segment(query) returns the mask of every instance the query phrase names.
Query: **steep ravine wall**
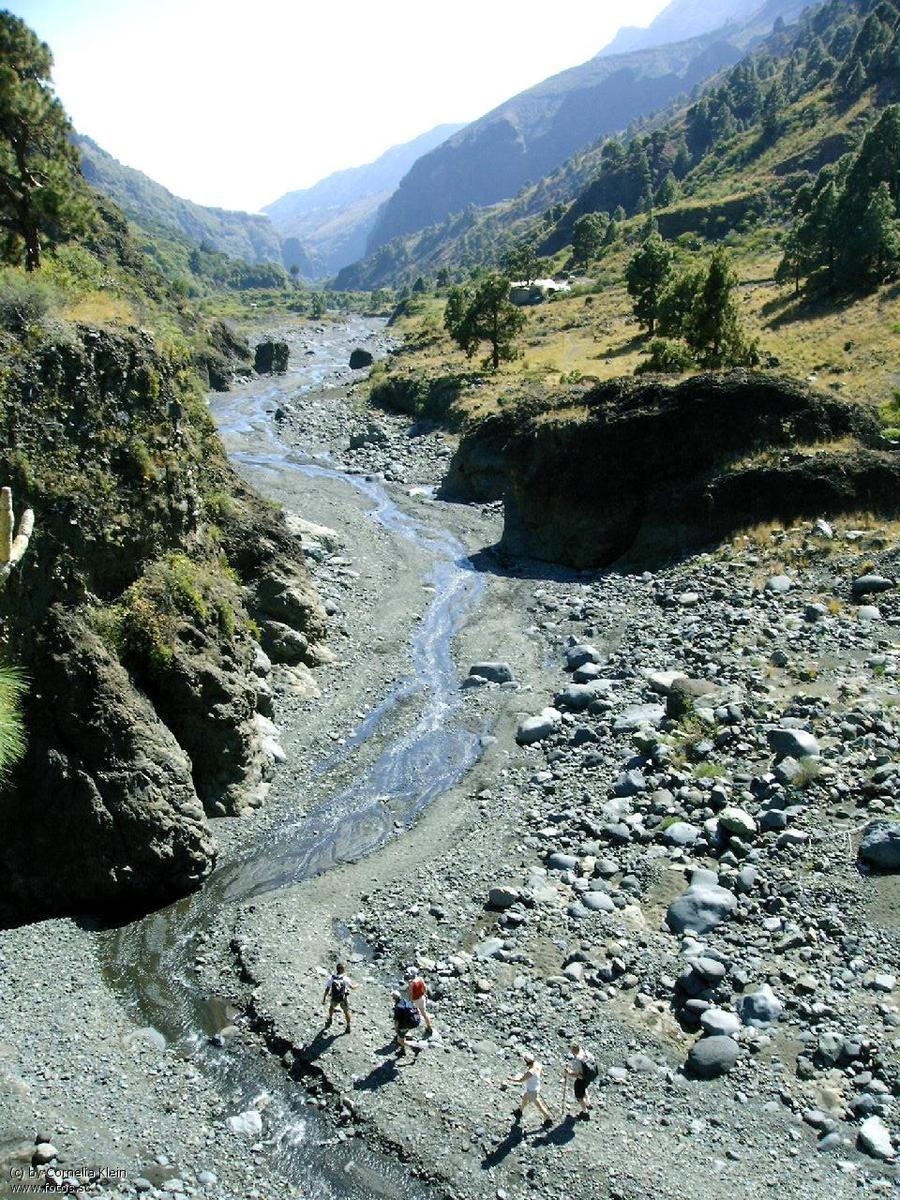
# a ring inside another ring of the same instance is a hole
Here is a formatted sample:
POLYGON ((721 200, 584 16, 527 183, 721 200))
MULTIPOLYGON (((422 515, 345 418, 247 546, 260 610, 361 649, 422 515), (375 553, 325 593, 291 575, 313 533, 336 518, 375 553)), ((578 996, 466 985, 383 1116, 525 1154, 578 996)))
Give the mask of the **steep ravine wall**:
POLYGON ((0 920, 15 921, 56 912, 107 910, 116 913, 167 901, 196 886, 210 870, 216 853, 209 817, 243 812, 261 802, 272 763, 262 717, 271 715, 270 664, 259 639, 294 662, 314 664, 324 657, 325 614, 308 580, 301 547, 281 515, 240 482, 225 458, 189 362, 160 348, 147 332, 68 327, 7 339, 1 348, 0 477, 13 486, 17 504, 35 509, 36 527, 29 551, 0 596, 0 620, 6 660, 20 664, 28 675, 26 755, 0 793, 0 920))
POLYGON ((511 553, 583 568, 597 568, 621 559, 646 565, 703 546, 737 530, 762 521, 862 510, 891 513, 900 508, 900 455, 879 441, 876 420, 862 406, 849 404, 784 376, 750 372, 699 375, 675 384, 658 379, 608 381, 577 398, 551 399, 542 407, 493 417, 467 431, 452 462, 444 492, 452 496, 504 500, 505 520, 502 547, 511 553))

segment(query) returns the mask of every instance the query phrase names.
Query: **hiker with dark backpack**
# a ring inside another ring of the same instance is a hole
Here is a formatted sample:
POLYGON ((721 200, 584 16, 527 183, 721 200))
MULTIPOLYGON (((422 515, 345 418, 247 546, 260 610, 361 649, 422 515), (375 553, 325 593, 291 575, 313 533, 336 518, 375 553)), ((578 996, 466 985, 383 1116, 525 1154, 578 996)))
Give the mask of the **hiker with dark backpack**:
POLYGON ((565 1110, 565 1084, 570 1077, 574 1080, 573 1088, 575 1097, 581 1107, 578 1116, 582 1119, 589 1119, 589 1112, 592 1106, 586 1097, 587 1088, 598 1078, 598 1068, 594 1056, 588 1051, 582 1048, 578 1042, 571 1042, 570 1055, 565 1064, 563 1086, 563 1106, 565 1110))
POLYGON ((427 1010, 428 987, 424 979, 414 967, 409 967, 406 972, 407 982, 407 994, 409 999, 415 1007, 425 1024, 426 1030, 429 1035, 433 1032, 431 1017, 427 1010))
POLYGON ((326 1029, 331 1026, 336 1008, 341 1008, 345 1019, 346 1033, 350 1032, 351 1027, 349 1003, 349 992, 357 986, 346 974, 345 963, 339 962, 336 967, 336 971, 328 980, 323 998, 323 1004, 327 1002, 329 1006, 327 1019, 325 1025, 326 1029))
POLYGON ((420 1023, 421 1018, 418 1010, 411 1000, 402 997, 398 990, 391 993, 393 1004, 393 1016, 396 1040, 398 1045, 398 1056, 405 1055, 407 1048, 406 1038, 420 1023))

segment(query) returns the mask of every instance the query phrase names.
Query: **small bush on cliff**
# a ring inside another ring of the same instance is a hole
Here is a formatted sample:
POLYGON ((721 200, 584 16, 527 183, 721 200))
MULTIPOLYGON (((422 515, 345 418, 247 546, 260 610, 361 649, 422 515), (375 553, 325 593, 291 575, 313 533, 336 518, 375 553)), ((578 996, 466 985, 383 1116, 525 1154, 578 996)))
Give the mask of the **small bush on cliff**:
POLYGON ((0 270, 0 328, 18 334, 40 321, 58 302, 59 296, 55 288, 45 279, 13 269, 0 270))
POLYGON ((185 620, 201 628, 212 629, 231 639, 237 631, 240 604, 233 574, 223 562, 212 564, 194 562, 184 554, 174 553, 154 564, 125 592, 119 603, 96 614, 95 623, 100 631, 126 661, 155 675, 165 674, 174 658, 179 625, 185 620))
POLYGON ((655 339, 650 345, 648 358, 635 368, 635 375, 650 373, 681 374, 696 367, 696 361, 690 349, 684 344, 663 339, 655 339))
POLYGON ((14 667, 0 666, 0 782, 6 778, 10 770, 21 757, 25 749, 25 728, 19 705, 26 688, 25 681, 21 673, 14 667))

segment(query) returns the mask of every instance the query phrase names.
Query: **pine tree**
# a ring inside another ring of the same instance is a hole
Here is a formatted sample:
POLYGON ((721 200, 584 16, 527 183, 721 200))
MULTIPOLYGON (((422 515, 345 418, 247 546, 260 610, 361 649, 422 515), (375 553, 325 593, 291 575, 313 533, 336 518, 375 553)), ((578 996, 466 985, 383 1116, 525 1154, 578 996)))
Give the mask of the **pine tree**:
POLYGON ((445 311, 445 326, 452 337, 471 359, 482 342, 487 341, 492 348, 485 362, 497 370, 501 361, 510 361, 519 356, 515 341, 525 322, 524 314, 509 301, 509 279, 494 273, 485 277, 472 292, 456 288, 452 289, 445 311))
POLYGON ((80 186, 80 170, 77 152, 69 141, 71 126, 59 100, 53 95, 51 81, 52 57, 49 50, 20 19, 6 11, 0 12, 0 224, 8 233, 8 251, 19 256, 23 246, 26 270, 33 271, 41 266, 42 238, 60 239, 86 226, 90 210, 80 186))
POLYGON ((653 337, 660 302, 671 274, 672 262, 672 251, 658 233, 653 233, 627 263, 625 274, 629 294, 634 298, 633 311, 643 326, 647 327, 649 336, 653 337))
POLYGON ((579 217, 573 226, 572 241, 572 251, 575 262, 585 266, 598 255, 603 245, 609 222, 608 214, 604 213, 587 213, 579 217))
POLYGON ((872 195, 859 225, 853 232, 848 245, 847 262, 847 273, 852 272, 847 282, 859 284, 879 283, 894 275, 900 265, 900 224, 895 215, 895 207, 890 192, 888 183, 883 181, 872 195))
POLYGON ((721 246, 713 252, 707 273, 691 314, 686 332, 686 340, 702 366, 716 368, 750 364, 754 356, 754 348, 747 343, 743 332, 735 298, 737 279, 730 265, 726 251, 721 246))
POLYGON ((666 207, 676 202, 680 195, 680 189, 674 174, 670 169, 664 178, 655 196, 655 204, 659 207, 666 207))

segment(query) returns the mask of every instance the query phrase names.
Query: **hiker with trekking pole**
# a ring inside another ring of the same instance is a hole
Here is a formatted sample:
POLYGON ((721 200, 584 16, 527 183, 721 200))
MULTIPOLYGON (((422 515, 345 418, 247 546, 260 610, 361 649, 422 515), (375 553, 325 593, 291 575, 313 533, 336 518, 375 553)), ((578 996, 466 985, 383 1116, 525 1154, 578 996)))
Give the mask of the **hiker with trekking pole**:
POLYGON ((563 1087, 562 1112, 564 1116, 568 1116, 567 1099, 567 1085, 570 1078, 574 1080, 573 1087, 574 1095, 579 1105, 579 1111, 577 1115, 579 1119, 589 1119, 589 1113, 592 1106, 586 1097, 587 1088, 596 1080, 598 1073, 596 1061, 590 1052, 582 1048, 578 1042, 572 1041, 570 1048, 570 1055, 565 1062, 562 1083, 563 1087))

